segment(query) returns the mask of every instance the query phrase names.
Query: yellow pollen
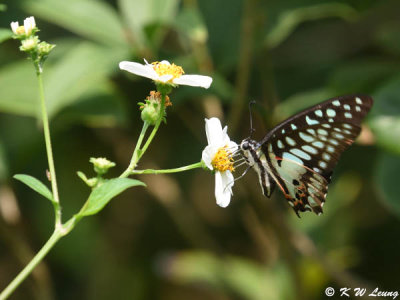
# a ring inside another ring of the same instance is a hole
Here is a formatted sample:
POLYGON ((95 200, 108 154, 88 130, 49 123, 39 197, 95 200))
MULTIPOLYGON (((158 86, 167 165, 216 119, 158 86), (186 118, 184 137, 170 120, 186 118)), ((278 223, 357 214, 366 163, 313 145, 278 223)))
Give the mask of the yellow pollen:
POLYGON ((25 29, 23 25, 19 26, 16 30, 16 34, 24 34, 25 33, 25 29))
POLYGON ((183 68, 174 64, 172 64, 170 65, 158 62, 153 62, 152 64, 155 71, 159 76, 167 75, 171 75, 174 77, 170 80, 181 77, 184 73, 183 68))
POLYGON ((211 163, 214 169, 221 172, 224 172, 228 170, 230 171, 234 171, 232 154, 228 149, 228 148, 227 144, 226 146, 219 148, 213 159, 211 163))

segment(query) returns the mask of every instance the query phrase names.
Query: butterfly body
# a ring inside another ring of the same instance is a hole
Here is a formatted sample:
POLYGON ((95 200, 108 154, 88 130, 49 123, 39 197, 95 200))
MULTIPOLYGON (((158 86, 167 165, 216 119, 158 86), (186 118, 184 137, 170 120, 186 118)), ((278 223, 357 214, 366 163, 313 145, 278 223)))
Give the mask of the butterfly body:
POLYGON ((373 101, 369 96, 359 95, 353 95, 330 99, 297 114, 279 124, 274 128, 259 142, 249 139, 243 140, 240 146, 241 152, 249 167, 253 168, 258 175, 263 194, 268 197, 272 194, 273 188, 277 185, 297 214, 306 211, 312 211, 318 214, 322 213, 322 208, 326 195, 333 169, 337 163, 342 152, 351 145, 361 130, 361 121, 371 108, 373 101))

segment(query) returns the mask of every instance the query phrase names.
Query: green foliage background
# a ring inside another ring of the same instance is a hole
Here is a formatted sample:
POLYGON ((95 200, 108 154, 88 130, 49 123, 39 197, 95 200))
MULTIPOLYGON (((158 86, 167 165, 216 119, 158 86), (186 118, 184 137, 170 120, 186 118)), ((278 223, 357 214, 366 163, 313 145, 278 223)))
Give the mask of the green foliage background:
POLYGON ((254 98, 257 102, 255 117, 256 137, 261 138, 270 127, 299 110, 331 97, 358 92, 372 95, 375 102, 359 141, 344 154, 335 171, 322 217, 304 213, 298 220, 278 190, 270 200, 262 197, 255 174, 249 174, 235 184, 233 201, 226 210, 216 206, 213 194, 213 176, 198 169, 184 174, 139 176, 149 188, 133 188, 117 198, 98 216, 86 219, 53 249, 45 261, 17 291, 13 299, 322 299, 326 287, 363 287, 368 289, 399 290, 400 266, 400 187, 399 182, 400 158, 400 1, 352 0, 348 1, 302 0, 281 1, 241 0, 146 0, 69 0, 3 1, 0 7, 0 234, 0 289, 4 288, 48 238, 53 226, 52 206, 12 177, 15 173, 27 173, 45 182, 46 157, 38 114, 38 94, 33 67, 17 49, 18 43, 10 38, 9 22, 35 15, 41 39, 57 45, 45 65, 44 81, 51 121, 54 150, 64 216, 69 216, 78 210, 89 192, 76 175, 76 170, 92 173, 88 159, 92 156, 105 156, 117 163, 111 175, 120 174, 128 164, 141 124, 137 103, 145 98, 154 85, 149 81, 119 70, 118 61, 153 61, 167 59, 183 67, 187 73, 211 75, 215 80, 209 90, 180 87, 170 96, 174 106, 168 111, 168 125, 163 127, 140 164, 140 168, 171 168, 199 161, 205 144, 204 117, 218 116, 228 125, 231 137, 238 142, 249 135, 249 125, 247 103, 254 98))

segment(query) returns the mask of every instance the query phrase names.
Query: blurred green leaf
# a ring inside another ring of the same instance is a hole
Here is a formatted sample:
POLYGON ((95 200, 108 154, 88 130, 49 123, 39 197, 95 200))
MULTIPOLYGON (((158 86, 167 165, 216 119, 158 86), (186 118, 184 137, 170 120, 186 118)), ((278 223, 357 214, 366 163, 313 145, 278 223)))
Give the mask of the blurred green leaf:
POLYGON ((11 38, 13 33, 12 32, 10 29, 2 28, 0 28, 0 43, 11 38))
POLYGON ((175 20, 175 24, 178 29, 186 34, 190 39, 200 43, 205 43, 208 38, 208 32, 206 27, 202 16, 199 10, 194 7, 184 7, 180 12, 175 20))
POLYGON ((4 181, 7 177, 8 175, 8 162, 6 158, 6 155, 4 146, 2 141, 0 139, 0 182, 4 181))
POLYGON ((347 61, 344 63, 337 66, 334 71, 329 81, 328 85, 332 90, 336 91, 338 95, 359 93, 371 93, 389 78, 397 74, 400 66, 397 62, 389 60, 385 61, 381 59, 372 59, 355 60, 347 61))
POLYGON ((22 62, 12 63, 0 69, 0 110, 4 112, 27 116, 35 116, 39 105, 37 83, 35 76, 35 72, 31 62, 21 61, 22 62), (22 84, 23 88, 20 88, 22 84))
POLYGON ((150 0, 142 1, 120 0, 118 1, 121 13, 132 32, 133 32, 135 41, 138 46, 146 44, 145 30, 145 26, 156 23, 163 24, 169 24, 174 18, 178 7, 178 0, 150 0))
POLYGON ((107 181, 98 187, 94 188, 91 193, 87 201, 87 206, 78 214, 81 216, 87 216, 96 214, 103 209, 105 205, 109 202, 115 197, 127 189, 134 186, 146 186, 142 181, 126 178, 115 178, 107 181))
POLYGON ((375 94, 373 98, 375 100, 372 112, 373 114, 369 121, 369 124, 375 136, 377 145, 378 145, 394 153, 400 154, 400 103, 399 99, 400 91, 400 77, 396 77, 383 86, 375 94))
POLYGON ((74 47, 69 53, 55 64, 46 72, 44 73, 45 91, 46 100, 48 104, 48 110, 50 117, 54 115, 67 106, 86 98, 105 93, 109 89, 108 74, 117 69, 117 63, 125 56, 125 50, 116 51, 106 47, 102 47, 86 42, 82 42, 74 47))
POLYGON ((324 3, 312 6, 299 8, 288 11, 282 14, 279 18, 277 24, 267 35, 264 42, 267 47, 272 48, 276 47, 283 41, 303 22, 315 20, 332 17, 338 17, 350 21, 352 21, 356 19, 358 15, 357 11, 347 4, 331 2, 332 3, 324 3))
POLYGON ((277 105, 275 112, 279 119, 283 119, 288 117, 304 109, 328 99, 334 96, 334 92, 324 88, 319 89, 306 92, 298 93, 285 100, 277 105))
POLYGON ((396 153, 400 156, 400 116, 385 116, 379 115, 372 118, 371 119, 368 124, 369 124, 371 129, 375 135, 376 143, 380 146, 391 152, 396 153))
POLYGON ((0 4, 0 11, 5 11, 7 8, 8 7, 4 4, 0 4))
POLYGON ((400 167, 400 161, 399 157, 394 155, 388 154, 382 154, 378 163, 376 176, 377 178, 377 184, 380 189, 382 193, 384 202, 387 206, 391 212, 395 213, 400 218, 400 186, 398 182, 398 178, 400 167))
POLYGON ((52 202, 54 202, 54 200, 51 192, 42 182, 35 178, 29 175, 21 174, 17 174, 12 177, 22 182, 32 189, 46 198, 52 202))
MULTIPOLYGON (((104 1, 86 0, 54 1, 52 0, 42 0, 38 1, 26 1, 26 10, 36 15, 45 20, 66 28, 71 31, 102 44, 113 46, 126 46, 127 44, 124 35, 124 30, 117 14, 113 7, 104 1)), ((40 21, 37 26, 40 28, 40 21)))
POLYGON ((400 54, 400 24, 398 20, 394 21, 390 21, 381 26, 377 29, 375 33, 375 37, 377 44, 377 46, 383 48, 387 51, 394 54, 400 54))
POLYGON ((168 272, 172 279, 186 283, 198 283, 204 282, 222 290, 227 288, 245 299, 261 300, 268 299, 291 299, 293 296, 290 286, 290 276, 280 268, 268 269, 261 265, 246 259, 231 256, 224 258, 219 258, 208 252, 195 251, 183 252, 176 255, 169 261, 168 272), (282 282, 280 276, 285 276, 285 284, 280 285, 278 282, 282 282))

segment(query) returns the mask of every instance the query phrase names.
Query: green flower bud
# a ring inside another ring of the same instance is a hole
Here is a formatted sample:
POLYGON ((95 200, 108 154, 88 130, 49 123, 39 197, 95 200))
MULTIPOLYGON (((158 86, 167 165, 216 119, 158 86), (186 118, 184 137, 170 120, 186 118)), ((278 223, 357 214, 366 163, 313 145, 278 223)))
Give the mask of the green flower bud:
POLYGON ((55 46, 54 44, 49 44, 49 43, 42 41, 38 46, 38 52, 39 56, 43 56, 48 55, 55 46))
POLYGON ((142 111, 141 116, 142 120, 150 124, 151 125, 155 125, 160 116, 161 113, 163 119, 166 115, 166 114, 165 110, 167 106, 171 106, 172 104, 168 96, 165 96, 164 104, 162 108, 161 104, 162 102, 162 97, 160 92, 151 91, 149 96, 146 98, 145 103, 140 102, 139 104, 142 111))
POLYGON ((93 163, 94 167, 94 171, 100 176, 107 173, 109 169, 115 166, 115 163, 108 160, 109 159, 103 158, 92 158, 94 157, 90 158, 90 162, 93 163))
POLYGON ((159 117, 160 109, 160 104, 155 103, 147 102, 144 106, 141 113, 141 117, 143 121, 148 123, 151 125, 155 125, 159 117))
POLYGON ((28 38, 21 41, 21 43, 20 50, 26 52, 30 52, 35 50, 38 44, 39 40, 37 36, 32 36, 28 38))

